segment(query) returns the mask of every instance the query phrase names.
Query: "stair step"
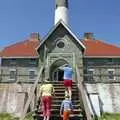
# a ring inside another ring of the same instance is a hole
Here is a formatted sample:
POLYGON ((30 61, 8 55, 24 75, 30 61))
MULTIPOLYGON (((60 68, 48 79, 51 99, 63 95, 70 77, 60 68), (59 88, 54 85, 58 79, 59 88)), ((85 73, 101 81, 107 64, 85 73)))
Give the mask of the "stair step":
MULTIPOLYGON (((64 85, 60 84, 55 84, 53 86, 55 87, 60 86, 58 87, 62 86, 60 87, 66 87, 64 85)), ((73 87, 77 87, 74 83, 72 86, 73 87)))
MULTIPOLYGON (((53 108, 51 110, 52 114, 59 114, 60 110, 61 109, 53 108)), ((78 108, 80 109, 74 109, 73 112, 74 110, 74 114, 80 114, 82 111, 82 109, 78 108)), ((42 114, 42 112, 39 108, 38 112, 36 109, 36 113, 38 114, 42 114)))
MULTIPOLYGON (((59 104, 52 104, 53 108, 55 106, 62 106, 59 104)), ((73 104, 73 108, 77 106, 79 107, 81 105, 77 104, 73 104)))
MULTIPOLYGON (((78 116, 79 117, 83 117, 83 115, 81 114, 74 114, 74 113, 69 116, 71 117, 78 116)), ((35 116, 44 116, 41 114, 36 114, 38 115, 34 114, 32 115, 35 116)), ((56 114, 52 114, 51 116, 57 116, 55 117, 59 116, 60 118, 60 115, 56 114)), ((61 116, 61 117, 62 117, 63 116, 61 116)))
MULTIPOLYGON (((63 86, 57 85, 59 86, 54 86, 55 89, 65 89, 65 87, 63 86)), ((75 86, 73 86, 72 89, 77 89, 77 87, 75 86)))
MULTIPOLYGON (((59 84, 60 85, 64 85, 64 81, 50 81, 49 83, 53 84, 54 85, 59 84)), ((73 81, 72 80, 72 85, 75 85, 73 84, 77 85, 77 83, 73 81)), ((40 82, 39 82, 39 84, 44 84, 40 82)))
MULTIPOLYGON (((55 96, 65 96, 65 92, 55 92, 55 96)), ((77 92, 73 92, 72 95, 73 96, 75 96, 79 94, 77 92)))
MULTIPOLYGON (((62 100, 54 100, 53 98, 52 103, 55 104, 61 104, 62 102, 62 100)), ((74 104, 80 104, 80 101, 79 100, 75 100, 71 102, 74 104)))
MULTIPOLYGON (((53 84, 55 91, 55 96, 53 96, 52 105, 52 110, 51 108, 52 115, 50 120, 54 120, 58 119, 56 120, 60 120, 62 119, 59 114, 60 112, 60 107, 62 102, 65 98, 64 99, 65 93, 65 88, 63 82, 64 81, 58 81, 60 82, 56 81, 52 81, 51 83, 53 84)), ((74 112, 74 116, 72 115, 70 116, 70 120, 83 120, 82 111, 80 104, 79 96, 78 95, 78 90, 77 85, 74 81, 73 83, 72 90, 72 100, 74 112)), ((36 109, 35 111, 36 115, 35 116, 39 119, 34 119, 37 120, 41 120, 44 118, 41 116, 42 112, 39 108, 39 110, 36 109)))
MULTIPOLYGON (((75 115, 73 115, 71 114, 69 119, 72 120, 83 120, 83 116, 81 114, 75 115)), ((52 115, 50 119, 51 120, 62 120, 62 117, 59 115, 52 115)), ((34 115, 36 116, 33 115, 34 118, 38 118, 34 120, 43 120, 43 116, 41 115, 34 115)))
MULTIPOLYGON (((55 84, 60 84, 65 82, 63 81, 50 81, 50 83, 55 84)), ((74 84, 76 84, 76 82, 74 81, 71 82, 74 84)))
MULTIPOLYGON (((61 83, 57 82, 51 83, 54 85, 64 85, 64 81, 60 82, 61 83)), ((72 82, 72 85, 77 85, 77 83, 76 82, 72 82)))
MULTIPOLYGON (((55 92, 65 92, 65 89, 58 89, 60 88, 56 89, 55 88, 55 92)), ((72 89, 72 93, 75 92, 77 92, 78 94, 78 90, 76 89, 72 89)))
MULTIPOLYGON (((59 99, 60 100, 64 100, 65 99, 64 96, 56 96, 54 97, 53 98, 53 99, 58 100, 59 99)), ((79 100, 78 96, 72 96, 72 101, 75 100, 79 100)))
MULTIPOLYGON (((60 109, 61 105, 59 105, 53 104, 52 107, 54 109, 60 109)), ((80 107, 80 105, 73 105, 74 110, 75 109, 79 109, 80 107)))

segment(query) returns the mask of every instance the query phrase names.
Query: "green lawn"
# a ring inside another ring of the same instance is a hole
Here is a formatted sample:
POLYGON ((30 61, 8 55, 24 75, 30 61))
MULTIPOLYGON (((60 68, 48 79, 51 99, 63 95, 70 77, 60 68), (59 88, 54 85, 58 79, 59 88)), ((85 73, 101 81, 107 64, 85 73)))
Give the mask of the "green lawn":
POLYGON ((114 114, 106 113, 104 114, 103 115, 103 116, 97 119, 94 120, 120 120, 120 114, 114 114))
MULTIPOLYGON (((112 114, 107 113, 103 114, 104 115, 100 118, 96 119, 93 120, 120 120, 120 114, 112 114)), ((12 115, 11 115, 7 113, 0 113, 0 120, 20 120, 17 118, 13 118, 12 115)), ((30 114, 28 114, 25 120, 32 120, 32 115, 30 114)))
MULTIPOLYGON (((19 120, 19 118, 15 118, 11 115, 7 113, 0 113, 0 120, 19 120)), ((25 120, 33 120, 32 117, 32 115, 30 114, 28 114, 25 120)))
POLYGON ((19 120, 17 118, 13 118, 12 115, 11 115, 7 113, 0 113, 0 120, 19 120))

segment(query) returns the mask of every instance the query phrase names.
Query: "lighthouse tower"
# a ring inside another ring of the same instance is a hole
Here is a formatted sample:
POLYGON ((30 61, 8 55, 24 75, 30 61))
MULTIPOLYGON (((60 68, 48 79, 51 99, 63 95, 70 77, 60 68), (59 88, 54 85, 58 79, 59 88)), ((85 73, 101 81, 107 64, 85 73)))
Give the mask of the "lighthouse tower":
POLYGON ((56 1, 55 4, 55 24, 58 23, 59 20, 63 20, 63 21, 67 26, 68 24, 68 0, 54 0, 56 1))

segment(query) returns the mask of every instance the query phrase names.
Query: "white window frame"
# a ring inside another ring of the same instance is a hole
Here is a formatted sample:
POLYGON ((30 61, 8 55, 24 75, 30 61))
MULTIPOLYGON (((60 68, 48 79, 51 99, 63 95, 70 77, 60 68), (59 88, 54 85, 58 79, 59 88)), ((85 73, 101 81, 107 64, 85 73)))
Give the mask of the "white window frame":
MULTIPOLYGON (((94 80, 94 76, 95 70, 93 69, 88 69, 88 72, 91 72, 92 70, 93 74, 92 80, 94 80)), ((90 80, 89 76, 88 79, 89 80, 90 80)))
POLYGON ((115 80, 117 78, 114 76, 115 72, 115 69, 108 69, 108 79, 111 80, 115 80), (109 71, 113 71, 113 75, 113 79, 110 79, 109 76, 109 71))
POLYGON ((10 79, 12 81, 16 79, 16 69, 11 69, 10 68, 9 73, 13 71, 14 73, 15 71, 15 77, 14 78, 10 78, 11 74, 9 77, 9 81, 10 79))
POLYGON ((33 71, 35 73, 33 74, 36 75, 36 69, 29 69, 28 73, 29 71, 28 75, 29 73, 29 80, 36 80, 35 79, 35 77, 34 75, 34 78, 32 78, 34 79, 30 78, 30 72, 33 71))

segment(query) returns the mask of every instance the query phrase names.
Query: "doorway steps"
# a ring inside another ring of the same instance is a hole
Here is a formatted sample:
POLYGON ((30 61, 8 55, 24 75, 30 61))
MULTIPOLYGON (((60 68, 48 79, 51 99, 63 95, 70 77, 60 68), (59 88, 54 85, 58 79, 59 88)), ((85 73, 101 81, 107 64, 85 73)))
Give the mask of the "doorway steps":
MULTIPOLYGON (((51 120, 62 120, 62 119, 59 114, 60 112, 60 108, 62 101, 63 100, 64 100, 65 93, 65 89, 63 83, 63 82, 54 81, 50 83, 54 84, 53 85, 55 90, 55 96, 53 96, 52 104, 52 108, 51 112, 52 112, 51 120)), ((74 111, 73 115, 70 115, 70 120, 83 120, 83 116, 82 112, 83 112, 80 106, 80 102, 78 93, 78 89, 76 84, 77 83, 73 82, 72 93, 72 100, 74 111)), ((34 112, 33 118, 35 119, 33 120, 41 120, 43 119, 42 112, 40 109, 36 109, 34 112)), ((38 107, 40 103, 38 100, 38 103, 37 107, 38 107)))

